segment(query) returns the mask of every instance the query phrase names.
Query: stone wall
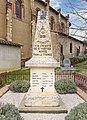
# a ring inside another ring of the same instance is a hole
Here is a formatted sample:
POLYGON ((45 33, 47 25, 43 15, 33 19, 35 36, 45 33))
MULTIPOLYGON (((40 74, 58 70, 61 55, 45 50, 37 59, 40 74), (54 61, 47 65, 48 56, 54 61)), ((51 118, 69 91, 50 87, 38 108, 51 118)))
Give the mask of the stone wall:
POLYGON ((79 49, 80 46, 80 53, 78 55, 82 55, 83 54, 84 46, 83 48, 83 43, 78 40, 75 39, 67 35, 56 32, 51 32, 52 46, 53 50, 53 54, 54 58, 58 61, 60 61, 61 64, 63 57, 62 59, 63 56, 61 56, 64 55, 65 58, 66 57, 71 58, 77 56, 77 49, 79 49), (72 43, 72 53, 70 53, 70 43, 72 43), (61 45, 63 45, 63 54, 62 54, 61 53, 61 45))
POLYGON ((0 38, 5 38, 6 36, 6 0, 0 0, 0 38))
POLYGON ((83 48, 83 43, 78 40, 75 39, 69 36, 63 35, 64 34, 60 35, 62 34, 58 34, 58 40, 61 46, 62 44, 63 46, 63 54, 64 56, 69 58, 73 57, 77 55, 77 48, 78 50, 80 46, 80 54, 82 54, 83 48), (70 53, 70 43, 72 43, 72 53, 70 53))
POLYGON ((21 50, 21 55, 23 60, 24 59, 31 57, 32 49, 31 31, 31 5, 30 0, 24 0, 23 4, 24 6, 25 15, 24 15, 25 17, 21 19, 19 19, 16 17, 15 4, 15 0, 7 0, 7 4, 6 5, 6 0, 0 0, 0 38, 7 38, 8 41, 12 41, 16 43, 21 43, 23 46, 21 50))
MULTIPOLYGON (((6 11, 7 9, 6 21, 7 19, 6 24, 7 22, 6 27, 6 31, 7 29, 6 34, 6 38, 8 41, 12 41, 12 21, 13 23, 12 18, 12 2, 8 2, 6 6, 7 6, 7 7, 6 11)), ((9 1, 10 0, 8 0, 8 1, 9 1)))
POLYGON ((51 32, 52 45, 53 52, 53 56, 56 60, 60 62, 60 44, 58 40, 58 34, 54 32, 51 32))
MULTIPOLYGON (((8 2, 12 3, 11 14, 12 12, 12 29, 11 27, 12 31, 12 40, 13 42, 22 44, 23 46, 21 49, 21 53, 22 59, 25 59, 31 57, 32 49, 31 50, 32 46, 31 33, 31 9, 30 11, 31 5, 30 7, 31 3, 30 5, 30 0, 26 0, 23 2, 24 8, 24 14, 23 14, 21 19, 16 17, 16 11, 15 0, 12 0, 8 2)), ((10 15, 9 18, 7 19, 10 19, 10 15)), ((9 7, 8 9, 10 10, 9 7)))
POLYGON ((41 5, 41 2, 39 2, 36 0, 35 0, 34 4, 34 8, 36 11, 37 8, 46 10, 46 5, 45 7, 42 3, 41 5))
POLYGON ((49 12, 49 20, 52 16, 54 19, 54 31, 58 31, 59 24, 58 21, 58 14, 57 13, 52 11, 51 9, 49 12))
POLYGON ((0 71, 3 72, 9 71, 16 70, 21 68, 21 54, 20 47, 17 47, 8 45, 4 45, 0 44, 0 71))
MULTIPOLYGON (((7 0, 8 2, 7 6, 6 4, 6 0, 0 0, 0 38, 7 38, 7 40, 13 41, 13 42, 22 44, 24 46, 21 49, 21 53, 22 59, 30 58, 32 54, 32 37, 31 22, 32 18, 31 11, 31 0, 24 0, 22 1, 25 9, 25 14, 23 18, 22 19, 18 19, 16 16, 15 5, 15 0, 7 0), (7 11, 7 16, 6 13, 6 9, 7 11), (7 18, 7 23, 6 21, 7 18)), ((69 19, 67 15, 67 18, 62 15, 61 14, 61 10, 56 11, 51 7, 50 6, 49 13, 49 18, 52 17, 54 18, 55 24, 55 30, 53 31, 51 31, 51 36, 53 43, 53 50, 54 56, 58 61, 60 58, 60 42, 61 44, 63 43, 65 47, 63 48, 66 49, 66 48, 67 44, 69 48, 69 43, 73 40, 70 39, 66 40, 68 38, 62 35, 58 37, 57 32, 61 31, 60 30, 61 21, 62 22, 63 22, 65 26, 65 33, 68 34, 69 32, 69 19)), ((46 4, 38 0, 35 0, 34 3, 34 10, 38 9, 37 8, 46 10, 46 4)), ((75 46, 77 44, 77 46, 81 46, 81 51, 82 49, 82 45, 78 45, 80 42, 73 41, 73 46, 75 46)), ((69 49, 68 47, 66 51, 64 51, 64 54, 68 54, 69 53, 69 49)), ((75 48, 73 48, 73 53, 75 52, 75 48)))

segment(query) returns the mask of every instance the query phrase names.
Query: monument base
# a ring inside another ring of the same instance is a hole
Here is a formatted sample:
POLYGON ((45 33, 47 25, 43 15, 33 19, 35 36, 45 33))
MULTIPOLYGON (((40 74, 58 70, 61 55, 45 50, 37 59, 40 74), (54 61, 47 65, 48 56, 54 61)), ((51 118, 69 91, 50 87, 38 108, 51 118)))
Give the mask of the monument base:
POLYGON ((26 107, 33 106, 59 106, 59 96, 56 91, 52 93, 53 92, 37 92, 39 93, 35 92, 31 92, 31 90, 30 88, 28 92, 25 96, 25 105, 26 107))
POLYGON ((67 113, 68 112, 61 98, 59 96, 59 106, 53 106, 55 107, 49 106, 38 106, 40 107, 36 106, 31 106, 33 107, 29 106, 25 106, 25 95, 23 99, 21 102, 19 107, 19 111, 25 113, 67 113))

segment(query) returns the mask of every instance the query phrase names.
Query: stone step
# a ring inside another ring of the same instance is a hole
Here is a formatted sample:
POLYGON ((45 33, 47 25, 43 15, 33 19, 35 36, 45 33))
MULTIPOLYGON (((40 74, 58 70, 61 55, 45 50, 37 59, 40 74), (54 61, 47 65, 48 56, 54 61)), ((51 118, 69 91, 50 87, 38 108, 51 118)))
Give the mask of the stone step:
POLYGON ((54 114, 61 113, 67 113, 68 111, 64 103, 60 97, 59 98, 59 105, 57 106, 25 106, 25 96, 24 96, 19 106, 19 108, 18 108, 21 113, 53 113, 51 114, 56 113, 54 114))
POLYGON ((9 85, 6 85, 0 89, 0 97, 4 95, 9 89, 9 85))

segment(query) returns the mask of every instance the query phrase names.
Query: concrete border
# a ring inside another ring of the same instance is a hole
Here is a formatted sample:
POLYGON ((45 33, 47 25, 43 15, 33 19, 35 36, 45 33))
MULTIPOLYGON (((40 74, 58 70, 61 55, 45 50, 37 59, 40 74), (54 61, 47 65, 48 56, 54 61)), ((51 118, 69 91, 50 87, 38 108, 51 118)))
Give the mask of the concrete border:
POLYGON ((4 87, 0 88, 0 97, 2 97, 9 89, 9 85, 5 85, 4 87))
POLYGON ((77 93, 81 98, 87 102, 87 93, 83 91, 83 90, 78 87, 77 88, 77 93))

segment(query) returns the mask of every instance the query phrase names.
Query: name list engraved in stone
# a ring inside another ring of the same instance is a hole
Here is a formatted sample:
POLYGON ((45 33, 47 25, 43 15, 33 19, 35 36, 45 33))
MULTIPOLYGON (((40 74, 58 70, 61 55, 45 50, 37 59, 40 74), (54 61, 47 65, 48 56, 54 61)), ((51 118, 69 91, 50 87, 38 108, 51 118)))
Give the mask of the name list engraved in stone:
POLYGON ((36 73, 32 73, 32 87, 37 87, 39 84, 41 80, 41 76, 40 78, 39 75, 36 73))
POLYGON ((42 82, 42 87, 46 88, 49 87, 53 87, 53 73, 44 73, 42 72, 40 77, 39 73, 32 73, 32 87, 35 87, 40 86, 41 80, 42 82))
POLYGON ((42 85, 44 88, 47 87, 53 87, 53 79, 51 75, 53 74, 51 73, 42 73, 42 85))

